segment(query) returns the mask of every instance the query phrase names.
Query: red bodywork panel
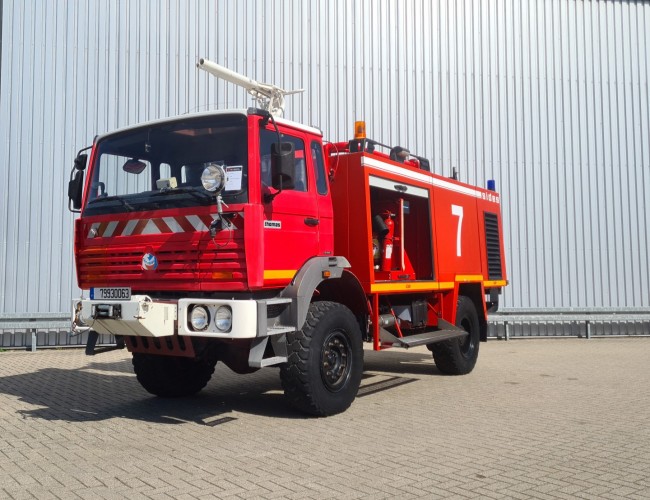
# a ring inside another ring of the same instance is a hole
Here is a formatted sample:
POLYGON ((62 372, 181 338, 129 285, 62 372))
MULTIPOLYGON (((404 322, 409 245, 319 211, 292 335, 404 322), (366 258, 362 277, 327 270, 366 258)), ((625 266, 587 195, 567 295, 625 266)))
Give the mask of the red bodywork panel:
POLYGON ((368 293, 381 288, 373 285, 398 284, 403 288, 418 289, 417 282, 434 281, 444 288, 452 288, 456 282, 476 281, 485 282, 498 281, 505 284, 506 276, 502 237, 498 241, 498 249, 500 274, 489 276, 484 213, 493 214, 498 224, 498 233, 502 234, 499 195, 494 192, 472 186, 428 172, 407 164, 400 164, 379 153, 344 153, 332 155, 331 163, 336 166, 335 181, 331 184, 335 219, 335 254, 347 256, 352 265, 352 270, 359 279, 368 293), (372 216, 382 216, 388 211, 394 212, 395 236, 391 274, 387 273, 373 258, 373 237, 377 240, 377 233, 373 231, 372 216), (400 213, 400 203, 408 208, 400 213))
POLYGON ((241 205, 232 219, 234 230, 220 232, 213 242, 207 230, 213 219, 213 207, 195 207, 188 209, 108 215, 78 219, 76 223, 75 240, 77 273, 79 285, 82 289, 101 286, 130 286, 134 292, 167 291, 216 291, 221 289, 246 290, 249 282, 261 284, 261 274, 255 262, 249 262, 244 249, 248 240, 252 248, 255 241, 259 241, 259 235, 247 230, 247 225, 260 221, 261 215, 254 205, 241 205), (158 264, 155 269, 145 269, 143 258, 146 253, 156 255, 158 264))

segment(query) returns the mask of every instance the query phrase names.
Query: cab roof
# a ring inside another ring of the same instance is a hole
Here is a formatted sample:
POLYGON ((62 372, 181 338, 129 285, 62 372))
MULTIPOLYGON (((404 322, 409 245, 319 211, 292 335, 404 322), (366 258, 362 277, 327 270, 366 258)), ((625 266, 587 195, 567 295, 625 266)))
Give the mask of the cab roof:
MULTIPOLYGON (((152 126, 184 120, 212 116, 239 114, 246 116, 253 114, 260 114, 263 112, 256 108, 249 108, 247 109, 215 110, 184 114, 138 123, 124 127, 96 136, 95 141, 99 141, 109 136, 145 127, 152 126)), ((274 117, 275 121, 279 124, 303 131, 312 134, 323 137, 323 133, 320 129, 282 118, 274 117)))

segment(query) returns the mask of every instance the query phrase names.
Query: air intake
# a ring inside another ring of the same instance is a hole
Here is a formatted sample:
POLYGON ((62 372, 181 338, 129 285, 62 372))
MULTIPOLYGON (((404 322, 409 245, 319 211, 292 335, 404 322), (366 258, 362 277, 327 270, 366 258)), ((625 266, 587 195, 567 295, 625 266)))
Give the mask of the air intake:
POLYGON ((484 212, 484 219, 486 247, 487 251, 488 275, 488 279, 493 280, 503 279, 501 263, 500 237, 499 232, 498 218, 497 214, 486 212, 484 212))

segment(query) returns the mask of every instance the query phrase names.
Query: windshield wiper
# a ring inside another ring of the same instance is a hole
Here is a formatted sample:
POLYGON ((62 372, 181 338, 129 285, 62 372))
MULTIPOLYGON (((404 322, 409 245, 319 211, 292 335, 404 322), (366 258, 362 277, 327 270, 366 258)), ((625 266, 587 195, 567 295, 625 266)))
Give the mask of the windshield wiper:
POLYGON ((210 199, 215 199, 215 195, 207 191, 201 190, 197 190, 197 186, 183 186, 185 187, 173 188, 167 188, 160 191, 152 194, 151 196, 173 195, 180 194, 189 194, 194 197, 201 200, 210 199))
POLYGON ((88 205, 96 204, 97 203, 102 202, 118 201, 122 206, 126 208, 130 211, 134 210, 132 205, 125 201, 120 195, 116 195, 109 196, 99 197, 89 201, 88 205))

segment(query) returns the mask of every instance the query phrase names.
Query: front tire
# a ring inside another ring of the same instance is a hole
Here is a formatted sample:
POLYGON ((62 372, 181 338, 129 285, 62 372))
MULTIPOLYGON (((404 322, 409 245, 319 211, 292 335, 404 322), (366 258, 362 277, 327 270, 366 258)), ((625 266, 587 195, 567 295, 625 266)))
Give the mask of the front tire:
POLYGON ((462 375, 470 373, 475 366, 478 356, 480 340, 480 326, 476 309, 472 300, 466 296, 458 297, 456 320, 455 325, 469 332, 467 336, 459 339, 453 339, 433 344, 429 347, 436 365, 442 373, 450 375, 462 375))
POLYGON ((216 360, 209 357, 190 358, 179 356, 169 356, 140 353, 133 353, 133 367, 138 381, 148 392, 157 396, 167 398, 191 396, 203 389, 210 379, 216 366, 216 360))
POLYGON ((358 392, 363 368, 363 352, 361 331, 355 317, 348 308, 335 302, 323 301, 310 304, 305 324, 301 330, 287 334, 289 356, 287 362, 281 366, 280 375, 286 398, 293 407, 305 413, 317 416, 327 416, 343 412, 352 404, 358 392))

